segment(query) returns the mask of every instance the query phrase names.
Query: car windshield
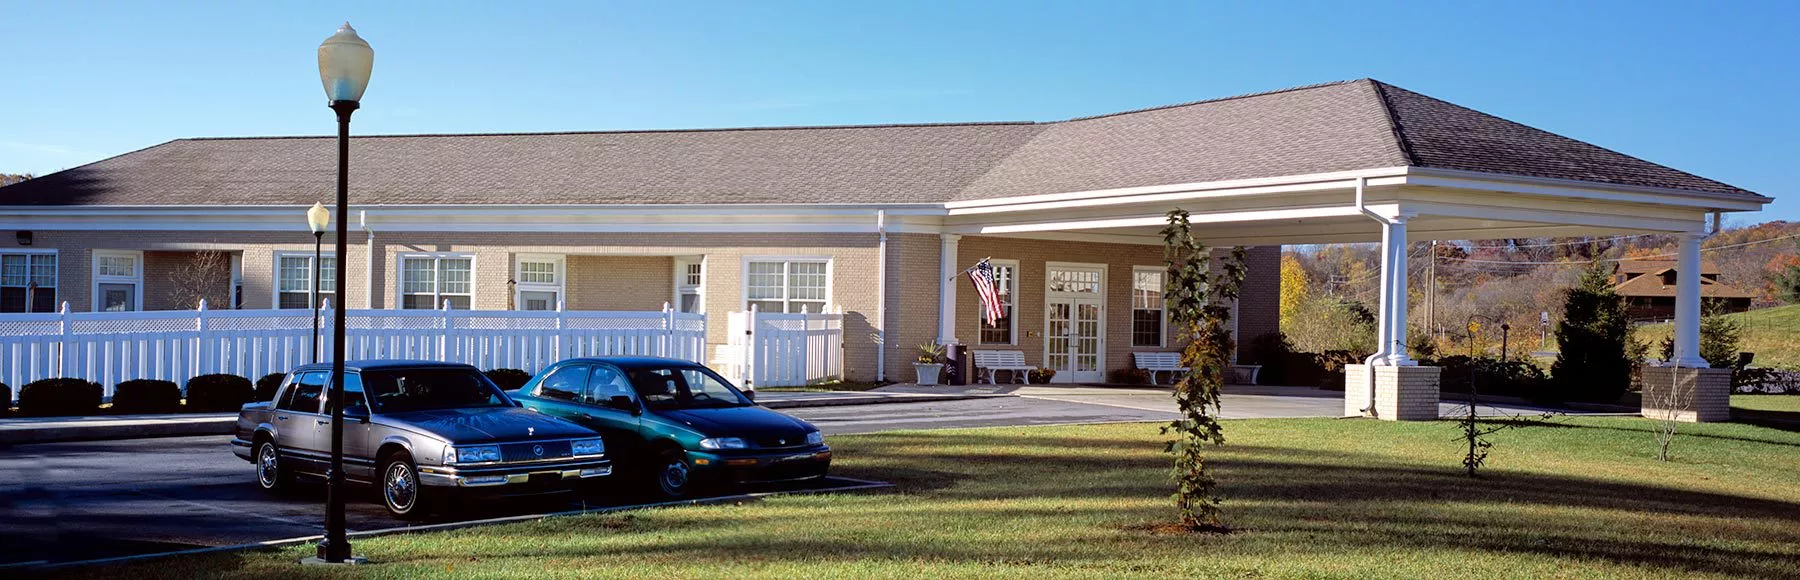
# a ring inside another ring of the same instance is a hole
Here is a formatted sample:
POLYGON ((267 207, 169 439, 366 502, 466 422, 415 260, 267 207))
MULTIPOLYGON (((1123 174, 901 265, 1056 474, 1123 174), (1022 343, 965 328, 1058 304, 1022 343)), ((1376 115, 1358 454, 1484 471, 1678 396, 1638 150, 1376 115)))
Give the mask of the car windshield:
POLYGON ((753 404, 725 380, 707 369, 690 367, 635 368, 628 372, 634 387, 642 400, 652 409, 681 409, 749 406, 753 404))
POLYGON ((364 389, 375 412, 387 414, 413 411, 512 406, 502 392, 479 372, 472 369, 452 368, 421 368, 417 369, 383 369, 362 372, 364 389))

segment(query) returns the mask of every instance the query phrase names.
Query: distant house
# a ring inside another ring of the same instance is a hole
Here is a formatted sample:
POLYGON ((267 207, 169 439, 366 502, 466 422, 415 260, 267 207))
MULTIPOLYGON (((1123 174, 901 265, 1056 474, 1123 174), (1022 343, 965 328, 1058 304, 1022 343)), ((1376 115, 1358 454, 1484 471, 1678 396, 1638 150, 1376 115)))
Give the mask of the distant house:
MULTIPOLYGON (((1622 262, 1615 276, 1615 291, 1626 298, 1629 315, 1635 320, 1656 320, 1673 319, 1675 310, 1677 269, 1675 260, 1636 260, 1622 262)), ((1742 312, 1749 309, 1753 298, 1752 294, 1719 281, 1719 270, 1715 263, 1703 261, 1701 271, 1701 293, 1704 313, 1723 312, 1742 312)))

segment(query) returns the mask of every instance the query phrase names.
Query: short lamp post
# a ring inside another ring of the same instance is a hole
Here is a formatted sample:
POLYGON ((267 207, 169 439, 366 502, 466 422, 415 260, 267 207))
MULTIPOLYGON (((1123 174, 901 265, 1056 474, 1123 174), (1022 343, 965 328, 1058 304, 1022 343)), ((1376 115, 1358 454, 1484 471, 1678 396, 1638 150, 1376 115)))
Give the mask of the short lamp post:
MULTIPOLYGON (((370 80, 373 58, 372 47, 346 22, 336 33, 326 39, 318 48, 319 75, 331 109, 335 111, 338 123, 338 169, 336 193, 336 256, 346 256, 348 200, 349 123, 370 80)), ((347 564, 361 561, 354 557, 346 536, 343 458, 344 419, 342 402, 344 398, 345 308, 334 308, 332 371, 328 404, 331 413, 330 469, 328 475, 326 532, 318 547, 316 561, 329 564, 347 564)), ((346 296, 346 276, 338 275, 334 279, 335 296, 346 296)))
POLYGON ((315 238, 315 253, 312 260, 310 277, 312 282, 312 287, 309 298, 313 315, 312 320, 312 363, 319 363, 320 341, 320 304, 319 299, 322 252, 322 236, 330 221, 330 212, 320 203, 316 203, 306 213, 308 225, 315 238))

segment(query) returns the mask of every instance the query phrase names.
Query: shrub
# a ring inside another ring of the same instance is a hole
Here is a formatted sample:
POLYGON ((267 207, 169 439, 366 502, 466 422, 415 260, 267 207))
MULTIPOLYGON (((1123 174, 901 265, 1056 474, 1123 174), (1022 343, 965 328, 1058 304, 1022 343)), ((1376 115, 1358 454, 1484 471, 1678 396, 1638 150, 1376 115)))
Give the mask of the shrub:
POLYGON ((112 402, 112 412, 122 414, 145 413, 170 413, 179 412, 181 405, 181 396, 180 387, 171 381, 147 379, 134 379, 115 384, 112 402))
POLYGON ((1630 388, 1637 361, 1632 359, 1635 341, 1623 298, 1613 290, 1612 266, 1596 261, 1583 275, 1576 286, 1566 291, 1563 317, 1555 332, 1559 350, 1552 372, 1558 397, 1573 401, 1596 402, 1615 402, 1630 388))
POLYGON ((1039 367, 1028 372, 1028 382, 1034 384, 1048 384, 1055 375, 1056 370, 1046 367, 1039 367))
POLYGON ((1440 390, 1444 392, 1467 393, 1473 388, 1480 394, 1524 397, 1532 400, 1549 401, 1557 398, 1555 393, 1550 389, 1547 377, 1542 369, 1528 361, 1516 359, 1502 360, 1490 357, 1472 357, 1464 355, 1453 355, 1428 362, 1440 368, 1440 390))
POLYGON ((11 387, 3 383, 0 383, 0 418, 9 415, 12 404, 12 394, 11 387))
POLYGON ((1259 378, 1263 384, 1282 385, 1293 384, 1289 367, 1295 353, 1295 347, 1289 337, 1280 332, 1264 333, 1251 339, 1246 346, 1243 364, 1262 365, 1259 378))
POLYGON ((19 389, 19 414, 30 416, 53 416, 86 415, 96 413, 101 402, 103 387, 97 383, 80 379, 68 378, 52 378, 30 382, 19 389))
POLYGON ((1144 369, 1134 368, 1121 368, 1111 372, 1110 382, 1117 384, 1148 384, 1151 379, 1151 372, 1144 369))
POLYGON ((502 368, 487 370, 484 375, 503 390, 509 391, 521 388, 531 379, 532 375, 520 369, 502 368))
POLYGON ((1371 353, 1343 350, 1328 350, 1317 356, 1317 364, 1320 373, 1318 386, 1325 389, 1338 390, 1344 389, 1345 371, 1345 366, 1352 364, 1361 364, 1371 353))
POLYGON ((287 377, 286 373, 277 372, 264 375, 255 382, 254 386, 252 402, 261 402, 272 401, 281 384, 287 377))
POLYGON ((247 378, 229 374, 210 374, 193 377, 186 384, 186 409, 191 412, 212 412, 235 411, 251 400, 255 388, 247 378))

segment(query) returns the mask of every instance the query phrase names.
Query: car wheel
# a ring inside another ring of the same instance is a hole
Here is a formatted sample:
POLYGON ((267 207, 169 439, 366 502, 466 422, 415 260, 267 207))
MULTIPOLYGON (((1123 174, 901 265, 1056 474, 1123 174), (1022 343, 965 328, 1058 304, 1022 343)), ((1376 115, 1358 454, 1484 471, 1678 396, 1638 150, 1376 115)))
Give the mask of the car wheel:
POLYGON ((423 517, 427 512, 426 495, 420 485, 416 466, 409 456, 403 453, 396 453, 389 456, 382 468, 379 490, 384 506, 394 516, 405 519, 412 519, 423 517))
POLYGON ((279 450, 272 441, 264 441, 256 446, 255 461, 258 485, 263 490, 273 492, 285 490, 292 486, 293 474, 281 464, 279 450))
POLYGON ((659 454, 654 477, 659 490, 665 496, 671 498, 684 498, 693 494, 698 487, 697 475, 692 469, 692 465, 684 451, 677 449, 667 449, 659 454))

